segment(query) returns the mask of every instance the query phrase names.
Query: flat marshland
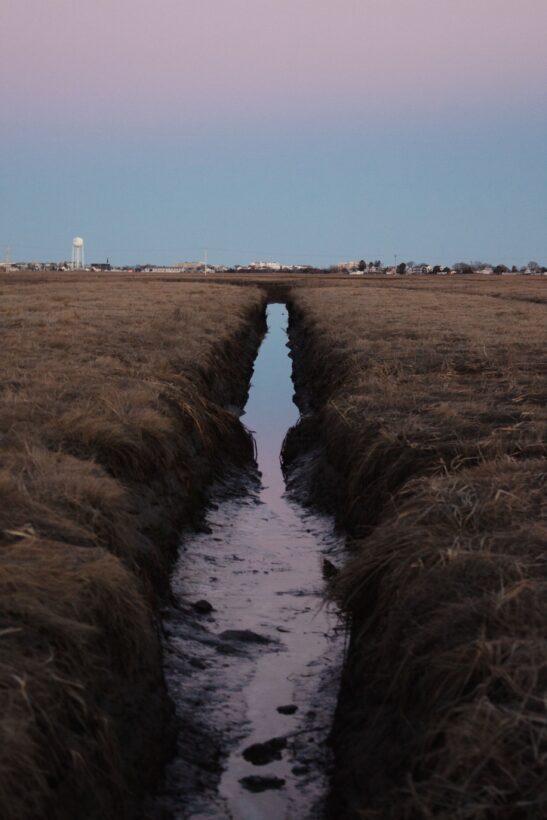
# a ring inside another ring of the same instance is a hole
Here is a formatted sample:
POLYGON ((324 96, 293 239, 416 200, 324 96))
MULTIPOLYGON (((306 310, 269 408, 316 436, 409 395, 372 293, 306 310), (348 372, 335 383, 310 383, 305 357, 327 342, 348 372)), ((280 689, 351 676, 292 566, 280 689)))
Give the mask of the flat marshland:
POLYGON ((338 820, 359 818, 535 818, 547 815, 547 632, 547 282, 538 278, 497 277, 351 278, 342 276, 194 277, 51 274, 16 274, 0 278, 0 815, 11 820, 130 820, 142 814, 142 794, 156 782, 173 744, 171 707, 165 691, 158 624, 178 535, 198 519, 207 488, 227 464, 252 464, 254 446, 239 420, 263 327, 266 301, 288 301, 296 394, 305 414, 287 438, 284 455, 288 473, 299 455, 294 488, 311 487, 313 501, 334 510, 350 537, 349 561, 338 571, 327 562, 328 587, 350 625, 350 643, 332 738, 335 760, 329 815, 338 820))
POLYGON ((322 444, 323 456, 314 458, 315 498, 334 508, 352 536, 350 560, 332 581, 332 591, 351 622, 351 642, 333 738, 337 758, 331 809, 333 818, 446 818, 541 817, 547 813, 547 716, 544 705, 547 680, 547 296, 545 281, 463 281, 399 280, 390 284, 294 289, 291 296, 293 352, 298 389, 306 393, 312 409, 289 449, 322 444))
POLYGON ((169 748, 165 732, 169 710, 163 682, 155 616, 159 593, 165 589, 170 555, 180 528, 189 523, 206 486, 225 463, 252 458, 252 445, 230 406, 243 404, 259 337, 265 298, 257 288, 127 278, 14 276, 0 281, 0 816, 14 820, 45 818, 121 818, 134 815, 143 788, 154 779, 169 748))

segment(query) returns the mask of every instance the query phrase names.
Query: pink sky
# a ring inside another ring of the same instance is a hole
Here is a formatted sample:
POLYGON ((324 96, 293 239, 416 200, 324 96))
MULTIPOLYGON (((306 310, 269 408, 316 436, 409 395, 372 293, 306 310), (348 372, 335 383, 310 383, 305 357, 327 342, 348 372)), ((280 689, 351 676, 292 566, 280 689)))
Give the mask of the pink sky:
POLYGON ((8 110, 14 122, 31 123, 35 118, 56 119, 60 114, 84 123, 96 123, 106 117, 121 127, 153 119, 167 125, 186 121, 206 124, 232 116, 255 119, 313 115, 339 117, 395 112, 497 108, 509 114, 512 106, 537 107, 544 101, 547 84, 547 0, 0 0, 0 101, 4 115, 8 110))

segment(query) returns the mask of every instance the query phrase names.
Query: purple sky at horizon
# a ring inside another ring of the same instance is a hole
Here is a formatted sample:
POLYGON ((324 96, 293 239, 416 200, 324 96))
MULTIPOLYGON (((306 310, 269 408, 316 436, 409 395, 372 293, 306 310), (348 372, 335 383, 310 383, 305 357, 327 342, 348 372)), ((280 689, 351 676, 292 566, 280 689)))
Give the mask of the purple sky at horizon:
POLYGON ((10 196, 0 203, 0 243, 10 242, 29 257, 32 245, 53 254, 67 231, 95 236, 97 253, 108 253, 111 221, 118 220, 124 248, 137 247, 136 238, 155 251, 181 222, 189 227, 179 247, 209 245, 265 248, 271 232, 274 244, 297 253, 311 252, 319 238, 317 256, 347 247, 347 256, 366 254, 374 232, 376 253, 420 256, 461 248, 459 256, 495 255, 511 224, 515 235, 510 254, 516 259, 535 253, 547 257, 544 202, 547 123, 547 0, 216 0, 0 0, 0 108, 2 112, 0 180, 10 196), (469 200, 477 186, 488 184, 494 211, 485 221, 484 242, 466 242, 478 217, 469 200), (412 183, 418 199, 438 194, 451 182, 451 207, 408 214, 408 185, 412 183), (146 198, 148 179, 150 192, 179 214, 160 221, 146 205, 136 209, 133 193, 146 198), (351 230, 335 225, 317 192, 322 176, 336 214, 346 213, 351 230), (261 193, 277 205, 265 210, 270 232, 250 212, 248 203, 261 193), (504 190, 504 166, 513 198, 514 217, 500 201, 504 190), (405 209, 393 204, 393 226, 385 227, 387 196, 404 200, 405 209), (280 184, 295 201, 288 222, 280 195, 280 184), (364 240, 350 208, 363 207, 364 240), (362 196, 376 197, 362 205, 352 191, 357 183, 362 196), (203 196, 203 185, 216 196, 215 204, 203 196), (454 227, 448 250, 447 219, 454 227), (191 201, 199 202, 199 216, 191 213, 191 201), (439 248, 426 237, 439 234, 439 248), (455 164, 463 179, 454 180, 455 164), (399 169, 399 191, 393 169, 399 169))

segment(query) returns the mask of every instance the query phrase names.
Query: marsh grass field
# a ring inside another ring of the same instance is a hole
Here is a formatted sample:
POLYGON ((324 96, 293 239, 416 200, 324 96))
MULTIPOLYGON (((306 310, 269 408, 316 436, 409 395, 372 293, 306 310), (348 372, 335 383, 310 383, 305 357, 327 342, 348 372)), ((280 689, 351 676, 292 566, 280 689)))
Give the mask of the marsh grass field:
POLYGON ((357 288, 300 290, 292 295, 294 347, 300 386, 311 397, 312 411, 299 435, 303 442, 322 443, 323 455, 315 461, 314 498, 334 509, 352 537, 350 561, 331 583, 331 591, 350 621, 351 641, 333 737, 337 758, 331 804, 332 817, 401 818, 445 818, 540 817, 547 812, 547 740, 545 715, 547 599, 547 312, 545 282, 431 282, 417 280, 379 287, 367 282, 357 288))
POLYGON ((154 781, 169 750, 169 707, 163 683, 156 621, 158 600, 167 587, 168 570, 179 530, 191 522, 205 488, 225 463, 252 458, 252 446, 229 407, 243 401, 259 337, 255 330, 265 299, 256 288, 146 281, 65 280, 30 276, 25 281, 0 281, 0 392, 0 817, 12 820, 47 818, 122 818, 135 815, 144 786, 154 781))
POLYGON ((332 510, 349 536, 349 560, 326 584, 325 594, 337 601, 351 634, 332 740, 335 760, 328 814, 335 820, 437 818, 538 818, 547 815, 547 557, 547 280, 527 277, 363 277, 228 277, 212 279, 28 274, 0 278, 0 817, 11 820, 131 820, 142 815, 142 794, 158 780, 172 746, 170 707, 163 680, 157 621, 179 532, 198 520, 207 488, 227 465, 252 463, 253 445, 237 417, 246 395, 268 300, 288 302, 295 386, 303 416, 286 441, 285 469, 307 456, 307 491, 315 504, 332 510))

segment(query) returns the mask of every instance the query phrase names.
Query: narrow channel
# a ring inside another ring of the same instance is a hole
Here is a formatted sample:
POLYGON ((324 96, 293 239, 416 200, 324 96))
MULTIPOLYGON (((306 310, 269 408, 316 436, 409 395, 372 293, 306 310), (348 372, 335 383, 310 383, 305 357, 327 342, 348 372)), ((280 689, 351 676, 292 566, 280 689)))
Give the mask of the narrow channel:
POLYGON ((335 565, 341 562, 343 541, 330 518, 310 512, 287 494, 279 457, 287 430, 298 421, 287 341, 287 308, 273 303, 267 309, 268 330, 257 357, 248 400, 242 420, 256 440, 258 473, 233 473, 214 489, 202 531, 184 536, 172 578, 173 603, 165 614, 166 677, 180 723, 178 749, 160 799, 163 817, 181 820, 204 818, 231 818, 235 820, 301 820, 322 817, 328 786, 330 760, 327 739, 335 710, 343 650, 343 636, 337 614, 325 603, 323 571, 326 559, 335 565))

